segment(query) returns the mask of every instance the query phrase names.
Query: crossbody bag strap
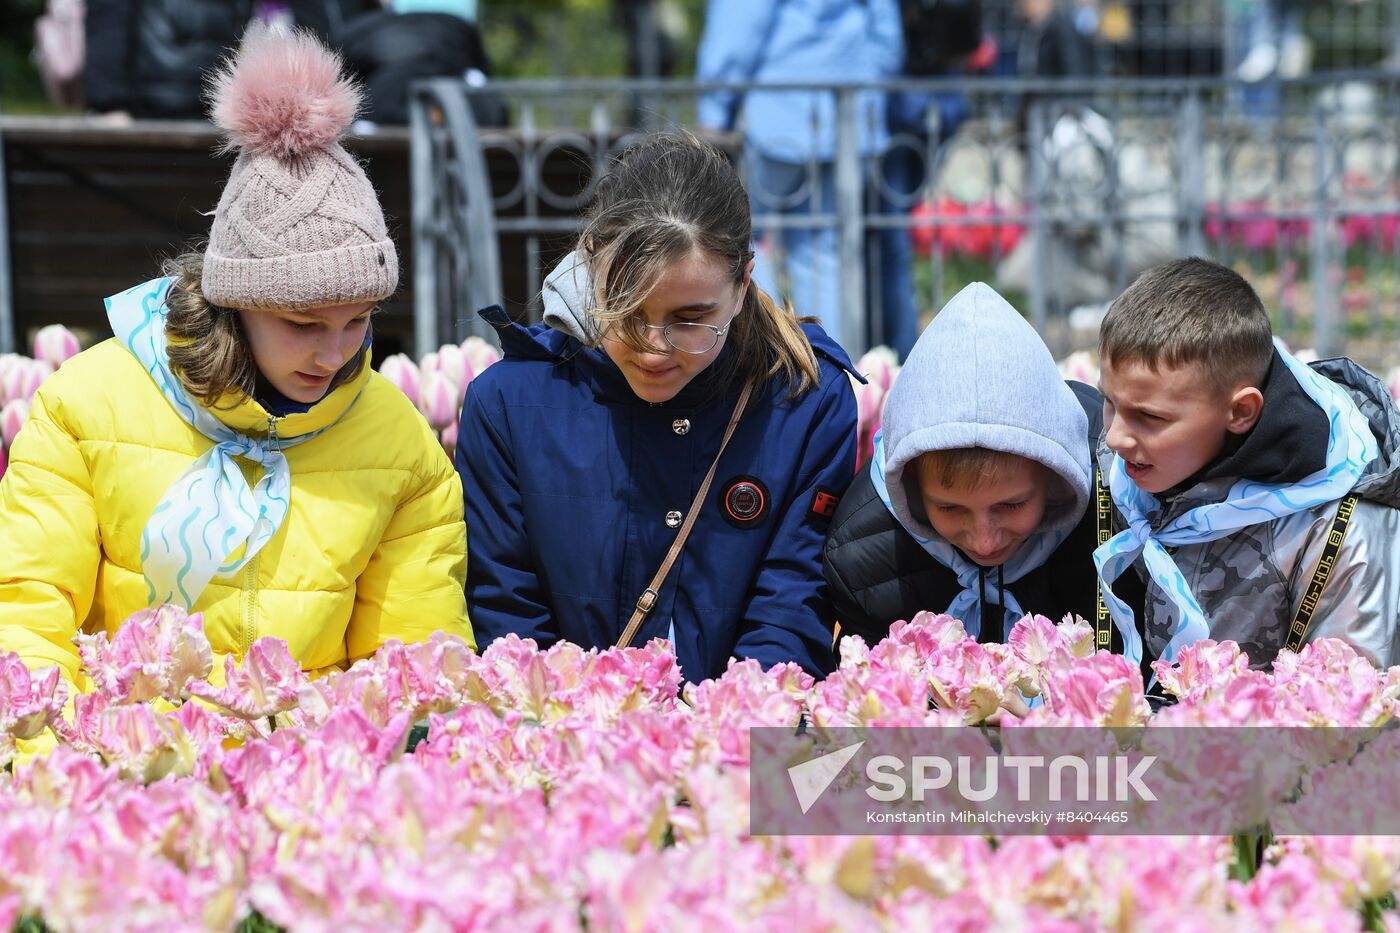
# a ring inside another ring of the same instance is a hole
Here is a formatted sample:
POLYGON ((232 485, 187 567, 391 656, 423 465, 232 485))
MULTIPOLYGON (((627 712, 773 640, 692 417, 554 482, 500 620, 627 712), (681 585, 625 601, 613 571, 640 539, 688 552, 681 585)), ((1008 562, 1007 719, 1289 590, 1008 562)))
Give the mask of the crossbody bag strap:
POLYGON ((628 623, 613 647, 623 648, 629 645, 658 598, 659 590, 680 552, 698 516, 717 470, 720 459, 742 416, 753 387, 752 383, 747 383, 741 392, 714 460, 694 499, 682 525, 663 562, 648 586, 638 599, 628 623))
POLYGON ((1284 645, 1285 649, 1295 653, 1300 651, 1306 638, 1313 616, 1327 583, 1343 542, 1358 499, 1357 495, 1348 495, 1340 501, 1321 554, 1310 581, 1290 626, 1284 645))
MULTIPOLYGON (((1104 545, 1112 536, 1112 501, 1110 491, 1101 474, 1095 469, 1095 483, 1096 547, 1104 545)), ((1097 602, 1095 624, 1095 650, 1111 651, 1113 625, 1101 585, 1096 585, 1097 602)))

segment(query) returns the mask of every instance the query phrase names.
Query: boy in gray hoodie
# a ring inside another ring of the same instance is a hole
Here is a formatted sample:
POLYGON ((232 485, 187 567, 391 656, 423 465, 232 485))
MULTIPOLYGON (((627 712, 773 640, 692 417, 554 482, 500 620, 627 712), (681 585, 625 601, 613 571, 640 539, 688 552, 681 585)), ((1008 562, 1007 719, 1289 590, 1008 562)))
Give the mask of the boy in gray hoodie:
POLYGON ((951 299, 917 341, 889 394, 873 459, 840 501, 824 552, 825 569, 842 634, 859 634, 871 645, 884 637, 892 623, 924 610, 953 614, 982 642, 1001 642, 1024 613, 1039 613, 1058 620, 1069 612, 1097 622, 1101 649, 1117 645, 1106 612, 1100 612, 1092 554, 1096 542, 1109 536, 1112 513, 1105 494, 1098 496, 1091 450, 1101 423, 1101 398, 1093 387, 1063 381, 1050 352, 1026 320, 988 285, 974 282, 951 299))

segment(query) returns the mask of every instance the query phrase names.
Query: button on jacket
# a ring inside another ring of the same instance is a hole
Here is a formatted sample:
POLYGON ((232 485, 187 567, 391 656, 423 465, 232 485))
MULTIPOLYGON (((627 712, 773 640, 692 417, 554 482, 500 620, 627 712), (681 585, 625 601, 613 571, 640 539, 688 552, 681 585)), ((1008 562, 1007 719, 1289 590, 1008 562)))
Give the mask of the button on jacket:
MULTIPOLYGON (((526 330, 495 307, 482 313, 500 332, 505 358, 472 381, 459 430, 457 465, 462 478, 471 558, 467 580, 468 607, 481 646, 512 631, 545 645, 564 639, 590 647, 612 646, 676 536, 666 513, 686 514, 717 452, 741 385, 719 385, 713 365, 668 402, 652 405, 638 398, 606 354, 542 323, 526 330)), ((792 660, 818 676, 833 668, 832 618, 820 561, 830 513, 814 507, 819 493, 840 495, 854 476, 856 411, 846 353, 818 327, 805 325, 820 362, 821 385, 788 402, 786 384, 772 379, 758 389, 727 448, 691 533, 634 645, 672 634, 683 675, 691 682, 723 674, 730 656, 756 659, 765 666, 792 660)))

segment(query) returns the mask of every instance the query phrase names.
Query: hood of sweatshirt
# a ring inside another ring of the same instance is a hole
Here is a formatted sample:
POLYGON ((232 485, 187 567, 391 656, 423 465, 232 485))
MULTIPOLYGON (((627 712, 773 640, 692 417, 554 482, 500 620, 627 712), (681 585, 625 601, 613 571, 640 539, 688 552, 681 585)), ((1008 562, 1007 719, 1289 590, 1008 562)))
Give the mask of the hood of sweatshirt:
POLYGON ((572 337, 586 346, 594 343, 598 334, 598 324, 590 311, 593 301, 590 277, 582 252, 574 251, 564 257, 546 277, 543 287, 543 321, 553 329, 572 337))
POLYGON ((950 300, 918 339, 889 393, 883 416, 884 470, 891 512, 909 531, 924 537, 936 537, 924 511, 913 462, 929 451, 976 447, 1012 453, 1045 465, 1053 478, 1039 532, 1072 527, 1082 518, 1093 480, 1086 411, 1063 379, 1047 347, 1029 323, 991 287, 980 282, 970 284, 950 300))

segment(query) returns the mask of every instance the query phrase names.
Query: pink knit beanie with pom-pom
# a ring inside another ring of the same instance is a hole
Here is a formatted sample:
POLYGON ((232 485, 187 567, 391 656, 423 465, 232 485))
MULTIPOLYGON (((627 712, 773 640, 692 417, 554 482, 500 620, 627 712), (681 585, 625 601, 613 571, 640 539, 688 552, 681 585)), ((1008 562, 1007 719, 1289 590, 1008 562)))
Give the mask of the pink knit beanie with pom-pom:
POLYGON ((239 151, 216 211, 203 264, 202 290, 207 301, 220 306, 253 310, 314 308, 377 301, 393 294, 398 282, 398 260, 375 192, 363 170, 339 143, 353 120, 360 101, 360 90, 342 75, 340 59, 305 32, 274 32, 257 24, 248 31, 238 52, 211 78, 212 120, 226 135, 226 149, 239 151))

